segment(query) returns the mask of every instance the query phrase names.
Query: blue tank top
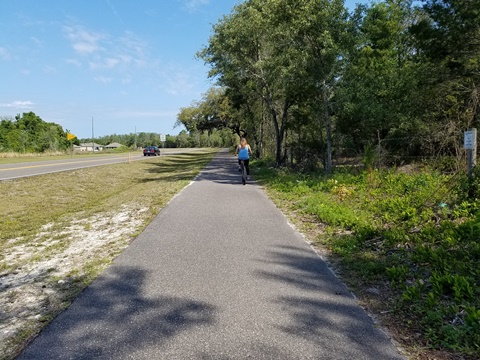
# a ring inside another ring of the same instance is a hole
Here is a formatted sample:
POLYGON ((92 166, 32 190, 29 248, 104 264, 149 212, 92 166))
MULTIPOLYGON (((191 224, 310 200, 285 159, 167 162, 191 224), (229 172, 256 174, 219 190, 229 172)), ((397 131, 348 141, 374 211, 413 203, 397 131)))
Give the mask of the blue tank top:
POLYGON ((249 158, 248 146, 245 146, 245 148, 243 148, 240 146, 239 145, 238 159, 241 160, 248 160, 249 158))

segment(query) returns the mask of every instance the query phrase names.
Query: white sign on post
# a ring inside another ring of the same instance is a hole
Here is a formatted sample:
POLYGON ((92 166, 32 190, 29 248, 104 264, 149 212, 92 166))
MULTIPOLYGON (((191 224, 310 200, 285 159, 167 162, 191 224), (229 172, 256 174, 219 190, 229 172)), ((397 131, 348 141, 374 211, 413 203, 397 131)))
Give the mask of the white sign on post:
POLYGON ((471 150, 475 149, 476 147, 476 131, 472 130, 469 130, 464 132, 464 149, 471 150))
POLYGON ((477 130, 478 129, 474 128, 464 132, 464 147, 466 150, 468 170, 469 179, 472 175, 472 169, 476 166, 477 150, 477 130))
POLYGON ((166 135, 165 134, 161 134, 160 136, 160 140, 161 142, 165 142, 166 140, 166 135))

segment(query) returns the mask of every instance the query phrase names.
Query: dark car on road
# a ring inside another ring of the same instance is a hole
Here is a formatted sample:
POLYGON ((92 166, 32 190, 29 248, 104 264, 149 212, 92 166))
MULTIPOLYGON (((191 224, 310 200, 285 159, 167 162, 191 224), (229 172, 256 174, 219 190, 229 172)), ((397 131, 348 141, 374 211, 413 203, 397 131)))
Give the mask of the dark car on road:
POLYGON ((148 156, 152 155, 155 156, 160 155, 160 149, 158 147, 154 146, 148 146, 144 148, 143 152, 144 156, 148 156))

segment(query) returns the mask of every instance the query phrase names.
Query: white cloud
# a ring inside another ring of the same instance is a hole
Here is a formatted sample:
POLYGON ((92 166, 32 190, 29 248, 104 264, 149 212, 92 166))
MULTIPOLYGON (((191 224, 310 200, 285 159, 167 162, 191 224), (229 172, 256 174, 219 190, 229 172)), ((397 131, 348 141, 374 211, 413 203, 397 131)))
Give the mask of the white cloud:
POLYGON ((7 108, 26 109, 32 108, 33 104, 31 101, 14 101, 10 103, 8 103, 0 104, 0 107, 7 108))
POLYGON ((41 41, 42 40, 40 40, 37 38, 32 36, 31 38, 30 36, 30 38, 35 45, 39 46, 39 47, 43 45, 41 41))
POLYGON ((111 9, 113 13, 120 22, 120 23, 124 24, 123 20, 118 13, 115 8, 111 3, 109 0, 106 0, 106 1, 108 5, 111 9))
POLYGON ((168 93, 175 96, 177 95, 189 93, 194 87, 194 83, 191 78, 187 73, 179 71, 181 72, 172 72, 165 75, 166 80, 164 84, 164 90, 168 93))
MULTIPOLYGON (((99 84, 106 84, 115 83, 127 86, 134 82, 141 82, 143 78, 150 82, 152 74, 161 72, 160 62, 157 57, 151 55, 151 45, 143 38, 132 32, 128 31, 118 34, 101 32, 78 25, 67 24, 63 29, 65 38, 68 39, 76 54, 65 59, 67 63, 82 69, 88 70, 93 74, 92 79, 99 84)), ((173 80, 172 88, 177 80, 173 80)))
POLYGON ((100 77, 95 77, 94 80, 101 83, 105 84, 109 83, 113 81, 113 79, 109 77, 99 76, 100 77))
POLYGON ((108 68, 113 68, 118 65, 121 61, 119 59, 111 58, 107 58, 105 61, 105 66, 108 68))
POLYGON ((121 59, 111 58, 107 58, 105 59, 101 59, 97 61, 93 61, 89 63, 90 68, 93 69, 112 69, 122 62, 122 60, 121 59))
POLYGON ((73 48, 78 54, 83 55, 88 55, 103 49, 100 45, 101 40, 105 37, 102 34, 87 30, 80 26, 64 26, 64 32, 66 36, 71 42, 73 48))
POLYGON ((75 59, 66 59, 65 61, 69 64, 79 67, 83 66, 82 65, 82 64, 79 60, 75 59))
POLYGON ((99 49, 99 48, 96 44, 92 43, 83 42, 80 42, 72 44, 72 46, 76 52, 83 55, 87 54, 92 53, 99 49))
POLYGON ((11 59, 11 55, 7 49, 2 47, 0 47, 0 59, 6 60, 10 60, 11 59))
POLYGON ((57 69, 54 67, 49 65, 45 65, 47 66, 44 66, 43 71, 46 74, 52 74, 57 72, 57 69))
POLYGON ((117 69, 123 72, 128 72, 133 64, 137 68, 153 67, 148 59, 149 47, 147 42, 133 33, 134 32, 127 31, 120 36, 116 37, 109 34, 102 33, 87 29, 80 25, 64 25, 63 30, 65 36, 70 42, 72 47, 76 53, 82 57, 77 59, 68 58, 66 62, 79 67, 84 63, 83 57, 88 59, 88 66, 90 70, 112 70, 117 69))
POLYGON ((148 47, 148 43, 134 34, 134 33, 127 31, 123 36, 119 38, 118 44, 119 50, 118 52, 124 56, 136 59, 145 59, 148 47))
POLYGON ((208 5, 210 2, 210 0, 185 0, 184 4, 185 8, 189 11, 195 11, 199 9, 200 7, 208 5))

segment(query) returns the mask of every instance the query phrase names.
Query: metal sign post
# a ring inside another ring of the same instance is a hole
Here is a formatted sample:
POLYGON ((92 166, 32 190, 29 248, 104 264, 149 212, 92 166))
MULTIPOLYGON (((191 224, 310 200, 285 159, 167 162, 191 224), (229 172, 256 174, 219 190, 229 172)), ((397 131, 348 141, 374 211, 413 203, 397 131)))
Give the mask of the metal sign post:
POLYGON ((466 149, 467 153, 468 172, 468 176, 471 177, 472 168, 476 166, 477 141, 477 130, 478 129, 474 128, 464 132, 464 148, 466 149))

